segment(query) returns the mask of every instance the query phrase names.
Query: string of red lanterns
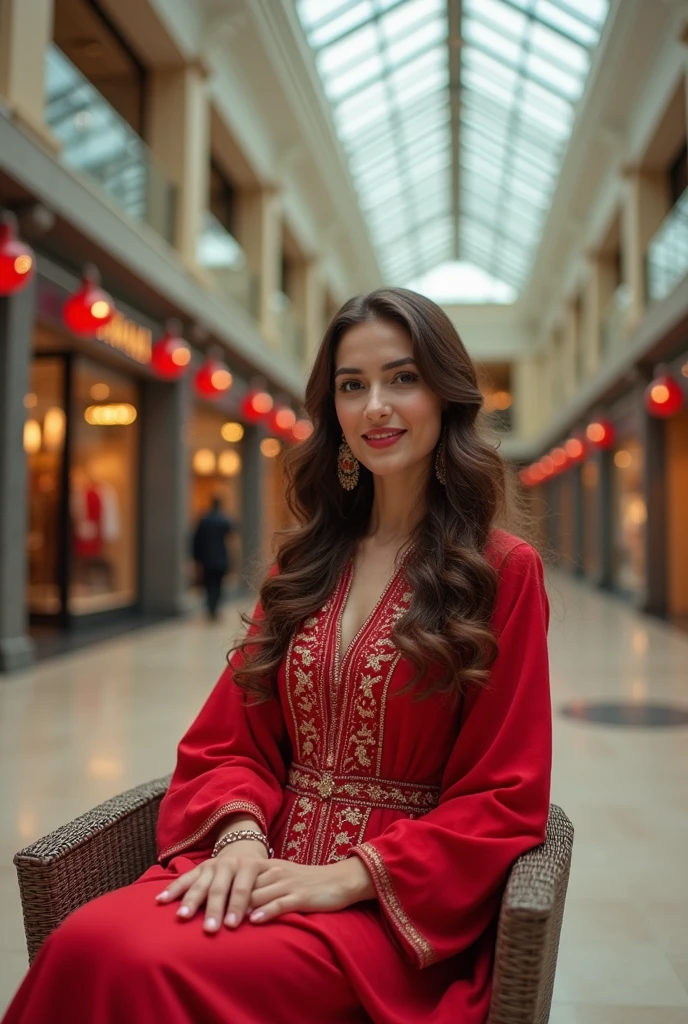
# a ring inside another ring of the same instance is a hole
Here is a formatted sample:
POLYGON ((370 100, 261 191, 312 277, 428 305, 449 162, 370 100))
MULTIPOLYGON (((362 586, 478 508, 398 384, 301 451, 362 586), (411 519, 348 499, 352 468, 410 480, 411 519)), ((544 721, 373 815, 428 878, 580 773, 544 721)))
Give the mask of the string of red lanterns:
POLYGON ((520 482, 526 487, 534 487, 556 476, 585 461, 594 449, 605 450, 613 446, 615 439, 615 431, 613 425, 608 420, 596 419, 589 424, 584 435, 576 434, 557 446, 535 463, 523 468, 518 474, 520 482))
POLYGON ((644 402, 647 412, 655 418, 668 419, 680 412, 685 403, 685 396, 682 386, 669 373, 661 372, 647 387, 644 393, 644 402))
POLYGON ((111 322, 116 313, 115 303, 111 296, 100 287, 100 276, 96 267, 88 265, 84 270, 80 288, 64 302, 62 313, 64 323, 74 333, 83 337, 92 336, 101 328, 111 322))
POLYGON ((216 399, 222 396, 232 387, 233 381, 232 375, 224 362, 212 357, 206 360, 196 373, 194 383, 197 393, 203 398, 216 399))
POLYGON ((17 221, 15 215, 6 210, 0 217, 0 296, 7 296, 17 293, 27 286, 32 279, 35 267, 35 257, 32 249, 17 237, 17 221))

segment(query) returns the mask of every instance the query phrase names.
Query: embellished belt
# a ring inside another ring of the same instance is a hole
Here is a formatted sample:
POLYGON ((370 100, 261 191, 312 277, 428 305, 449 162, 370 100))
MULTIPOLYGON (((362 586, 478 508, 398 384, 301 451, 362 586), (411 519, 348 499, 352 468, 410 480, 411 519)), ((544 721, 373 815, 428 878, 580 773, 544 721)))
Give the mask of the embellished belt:
POLYGON ((321 771, 293 763, 288 774, 287 789, 303 796, 312 796, 325 801, 331 800, 382 809, 390 809, 413 813, 426 813, 437 806, 441 787, 379 778, 350 775, 336 775, 329 771, 321 771))

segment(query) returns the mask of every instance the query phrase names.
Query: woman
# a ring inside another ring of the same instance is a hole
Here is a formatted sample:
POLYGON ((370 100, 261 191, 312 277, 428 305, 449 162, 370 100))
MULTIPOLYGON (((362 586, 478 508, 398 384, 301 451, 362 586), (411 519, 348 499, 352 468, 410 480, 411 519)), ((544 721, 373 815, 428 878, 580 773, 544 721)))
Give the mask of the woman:
POLYGON ((289 499, 301 526, 284 537, 274 572, 265 580, 248 635, 233 652, 229 666, 179 746, 178 764, 158 818, 159 863, 133 885, 102 897, 73 914, 47 941, 9 1011, 4 1024, 127 1024, 163 1020, 168 1024, 418 1024, 479 1024, 488 1011, 496 915, 507 870, 518 856, 544 839, 548 808, 551 730, 546 639, 548 613, 540 561, 530 546, 493 527, 503 502, 504 470, 496 450, 481 440, 475 423, 482 402, 473 365, 451 323, 437 305, 407 290, 385 289, 347 302, 328 329, 309 381, 306 404, 315 433, 291 455, 289 499))

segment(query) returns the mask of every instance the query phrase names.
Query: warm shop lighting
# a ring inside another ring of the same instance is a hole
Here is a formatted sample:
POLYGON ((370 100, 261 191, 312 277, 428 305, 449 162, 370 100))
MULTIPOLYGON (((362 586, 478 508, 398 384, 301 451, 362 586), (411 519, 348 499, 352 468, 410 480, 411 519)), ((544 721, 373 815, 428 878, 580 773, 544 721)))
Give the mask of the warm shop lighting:
POLYGON ((242 465, 242 460, 238 453, 234 450, 229 449, 220 453, 218 460, 218 471, 222 476, 229 477, 235 477, 241 471, 242 465))
POLYGON ((267 458, 273 458, 277 456, 281 449, 280 443, 277 439, 271 438, 266 438, 261 441, 260 446, 261 453, 267 458))
POLYGON ((221 428, 221 435, 224 440, 230 443, 235 443, 241 441, 244 436, 244 429, 243 425, 237 422, 226 422, 221 428))
POLYGON ((626 469, 630 467, 632 463, 632 457, 630 452, 622 449, 617 452, 614 457, 614 463, 618 469, 626 469))
POLYGON ((200 476, 210 476, 214 474, 216 467, 216 457, 213 451, 207 448, 197 449, 193 457, 192 464, 194 472, 200 476))
POLYGON ((111 309, 109 302, 103 299, 99 299, 92 303, 90 311, 93 317, 98 320, 104 320, 109 317, 111 309))
POLYGON ((137 411, 134 406, 128 403, 118 403, 114 404, 88 406, 84 413, 84 417, 87 423, 96 426, 125 426, 133 424, 137 418, 137 411))
POLYGON ((497 410, 504 411, 510 408, 512 404, 512 396, 508 391, 504 390, 493 392, 492 399, 492 407, 497 410))
POLYGON ((29 419, 24 423, 23 442, 24 449, 27 454, 35 454, 40 451, 42 440, 42 435, 40 423, 34 419, 29 419))
POLYGON ((95 383, 90 390, 90 395, 93 400, 99 402, 105 401, 110 396, 110 389, 108 385, 104 383, 95 383))
POLYGON ((643 499, 638 497, 632 500, 627 509, 626 517, 628 524, 638 526, 643 525, 647 519, 647 508, 643 499))
POLYGON ((59 407, 50 407, 45 414, 43 429, 43 438, 46 449, 50 451, 59 451, 62 447, 64 441, 66 429, 66 416, 64 410, 59 407))
POLYGON ((298 419, 294 425, 292 433, 296 441, 302 441, 306 440, 313 434, 313 425, 308 419, 298 419))
POLYGON ((218 369, 211 373, 211 383, 214 389, 220 392, 228 390, 231 387, 233 380, 231 373, 225 369, 218 369))
POLYGON ((23 404, 26 409, 32 409, 36 407, 38 402, 37 395, 34 393, 29 393, 25 396, 23 404))

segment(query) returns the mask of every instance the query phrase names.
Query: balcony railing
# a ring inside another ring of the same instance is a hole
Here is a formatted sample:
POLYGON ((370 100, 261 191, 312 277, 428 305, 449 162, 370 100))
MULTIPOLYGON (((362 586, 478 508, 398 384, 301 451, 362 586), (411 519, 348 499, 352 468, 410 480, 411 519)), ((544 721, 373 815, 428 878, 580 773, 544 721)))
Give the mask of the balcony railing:
POLYGON ((601 328, 601 346, 603 354, 607 354, 615 350, 623 341, 627 334, 628 316, 630 301, 628 286, 624 284, 617 287, 602 315, 601 328))
POLYGON ((157 165, 148 147, 130 126, 71 62, 57 46, 51 44, 46 59, 46 123, 62 146, 62 158, 67 165, 93 179, 129 215, 152 226, 169 242, 173 243, 176 206, 176 188, 157 165))
POLYGON ((248 268, 245 252, 233 236, 211 212, 207 211, 205 215, 203 229, 198 241, 197 254, 198 263, 212 274, 218 291, 232 299, 254 317, 258 317, 259 283, 259 276, 248 268))
POLYGON ((648 301, 657 301, 666 298, 688 271, 688 189, 686 189, 671 210, 650 242, 646 258, 646 286, 648 301))

